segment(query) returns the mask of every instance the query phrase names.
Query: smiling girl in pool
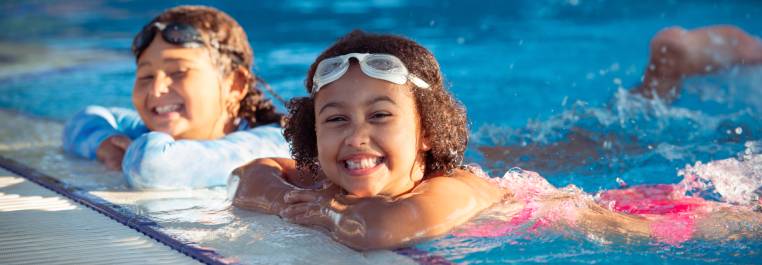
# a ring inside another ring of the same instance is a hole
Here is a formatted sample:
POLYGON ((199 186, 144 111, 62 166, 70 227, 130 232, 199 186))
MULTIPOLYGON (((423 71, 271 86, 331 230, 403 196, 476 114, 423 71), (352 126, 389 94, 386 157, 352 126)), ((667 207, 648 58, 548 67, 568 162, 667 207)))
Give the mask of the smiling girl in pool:
POLYGON ((321 226, 328 229, 338 241, 359 249, 387 248, 443 234, 502 198, 503 192, 486 180, 459 168, 468 141, 465 110, 444 87, 439 65, 428 50, 412 41, 394 36, 376 35, 354 32, 345 37, 322 54, 312 66, 307 85, 312 96, 292 100, 290 104, 291 114, 285 133, 296 159, 260 159, 237 171, 241 179, 234 205, 269 213, 277 213, 290 221, 321 226), (292 180, 320 175, 329 181, 323 190, 297 190, 280 179, 292 180))
POLYGON ((137 188, 191 188, 224 185, 231 171, 257 157, 288 156, 288 149, 279 127, 282 117, 256 86, 261 83, 251 71, 253 54, 243 28, 230 16, 213 8, 198 6, 180 6, 165 11, 148 23, 134 39, 132 49, 138 66, 131 100, 137 112, 119 108, 88 107, 69 121, 64 132, 64 150, 86 158, 97 159, 110 168, 121 168, 129 184, 137 188))
MULTIPOLYGON (((622 235, 676 242, 692 236, 716 235, 706 223, 698 223, 680 234, 678 238, 665 238, 675 231, 669 224, 677 218, 656 216, 652 218, 618 213, 599 205, 590 197, 575 188, 556 189, 536 173, 525 171, 512 171, 504 177, 491 179, 472 168, 460 166, 468 137, 464 109, 444 87, 439 65, 429 51, 413 41, 397 36, 368 34, 355 31, 344 37, 321 54, 310 69, 307 85, 310 96, 292 100, 289 106, 292 115, 286 125, 285 133, 295 159, 259 159, 235 171, 241 180, 233 202, 238 207, 279 215, 290 222, 323 228, 337 241, 357 249, 395 248, 445 234, 489 207, 488 216, 497 218, 455 231, 461 235, 494 236, 480 231, 493 231, 517 224, 534 223, 548 227, 575 227, 596 235, 622 235), (296 182, 303 178, 325 180, 322 189, 302 189, 282 181, 296 182)), ((706 204, 701 212, 724 211, 722 207, 706 204)))

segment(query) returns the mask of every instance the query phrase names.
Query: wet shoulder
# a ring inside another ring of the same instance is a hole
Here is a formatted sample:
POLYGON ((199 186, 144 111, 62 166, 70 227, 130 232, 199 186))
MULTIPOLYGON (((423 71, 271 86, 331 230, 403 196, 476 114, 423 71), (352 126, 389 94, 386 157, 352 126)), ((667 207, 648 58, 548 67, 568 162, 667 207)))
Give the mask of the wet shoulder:
POLYGON ((481 199, 486 202, 492 202, 497 201, 503 197, 504 190, 489 179, 489 177, 482 176, 469 170, 457 169, 447 174, 441 174, 427 179, 421 184, 422 188, 429 190, 434 189, 438 192, 444 192, 450 194, 462 194, 463 196, 476 197, 481 199))

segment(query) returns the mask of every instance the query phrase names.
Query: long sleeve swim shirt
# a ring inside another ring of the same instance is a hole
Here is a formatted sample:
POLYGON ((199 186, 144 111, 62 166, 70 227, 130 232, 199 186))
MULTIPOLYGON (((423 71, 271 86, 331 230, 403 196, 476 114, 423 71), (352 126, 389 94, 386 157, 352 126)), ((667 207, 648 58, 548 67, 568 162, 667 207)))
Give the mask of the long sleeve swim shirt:
POLYGON ((128 185, 138 189, 164 189, 199 188, 225 185, 229 176, 233 170, 257 158, 268 157, 289 157, 289 148, 282 134, 282 129, 274 124, 250 128, 244 123, 234 132, 215 140, 176 140, 168 134, 161 132, 149 131, 138 115, 134 110, 119 108, 107 108, 99 106, 88 106, 68 121, 64 129, 63 146, 66 152, 89 159, 96 159, 96 152, 101 143, 108 138, 115 135, 123 135, 133 139, 125 154, 122 163, 122 170, 128 185))

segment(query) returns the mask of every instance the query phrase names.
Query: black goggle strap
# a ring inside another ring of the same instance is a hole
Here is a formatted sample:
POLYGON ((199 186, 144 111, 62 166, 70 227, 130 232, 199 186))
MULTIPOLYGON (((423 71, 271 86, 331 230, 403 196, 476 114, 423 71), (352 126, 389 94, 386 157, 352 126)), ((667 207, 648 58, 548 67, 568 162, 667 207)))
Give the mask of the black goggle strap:
MULTIPOLYGON (((133 43, 132 48, 133 53, 138 57, 154 38, 157 30, 161 31, 161 35, 164 40, 169 43, 189 48, 198 48, 205 43, 202 36, 195 27, 187 24, 177 23, 173 23, 165 24, 160 22, 156 22, 149 25, 143 29, 133 43)), ((210 37, 209 45, 214 48, 222 52, 226 52, 232 54, 233 63, 239 65, 243 64, 242 54, 237 50, 225 45, 220 45, 216 39, 210 37)))
POLYGON ((255 79, 258 85, 262 87, 276 99, 285 106, 287 104, 286 100, 276 93, 266 81, 257 75, 255 75, 255 79))

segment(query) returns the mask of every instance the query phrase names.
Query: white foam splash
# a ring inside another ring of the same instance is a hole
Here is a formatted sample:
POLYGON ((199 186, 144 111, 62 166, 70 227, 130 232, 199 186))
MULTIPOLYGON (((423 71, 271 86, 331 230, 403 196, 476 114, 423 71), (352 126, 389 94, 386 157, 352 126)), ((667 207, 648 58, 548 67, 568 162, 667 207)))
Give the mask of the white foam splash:
POLYGON ((678 174, 684 176, 684 180, 680 184, 687 190, 706 190, 713 189, 722 196, 722 200, 731 203, 742 205, 755 205, 760 196, 754 192, 762 186, 762 154, 758 154, 762 146, 762 142, 747 142, 745 151, 740 154, 738 158, 731 158, 713 161, 707 163, 697 162, 693 165, 688 165, 684 169, 680 170, 678 174))

